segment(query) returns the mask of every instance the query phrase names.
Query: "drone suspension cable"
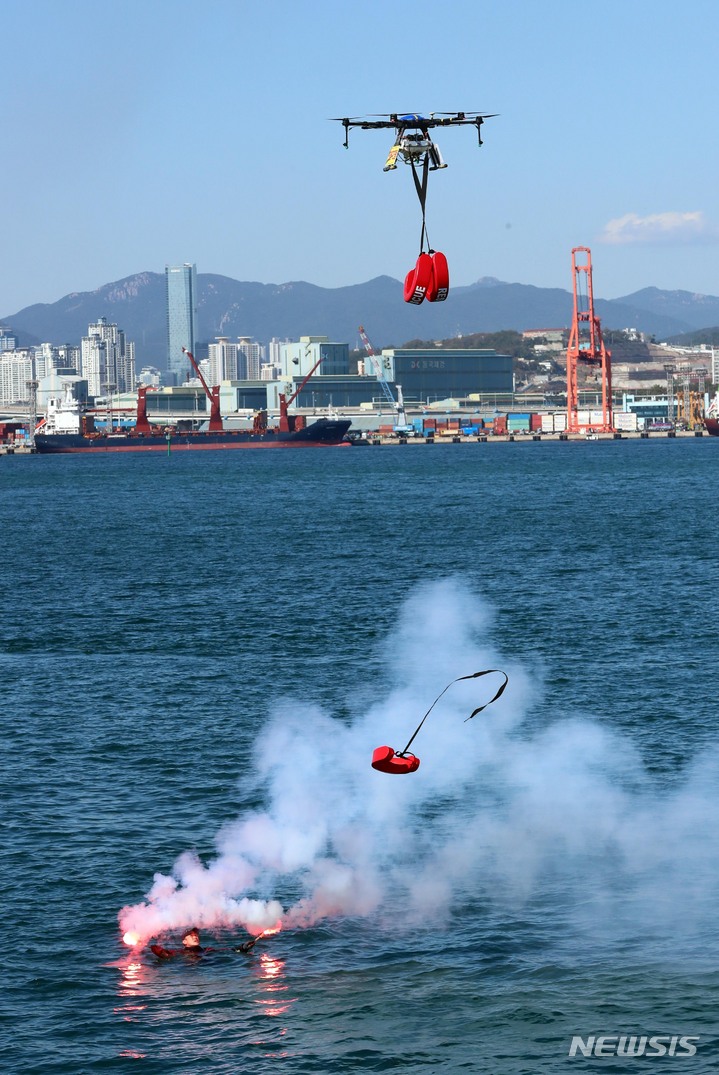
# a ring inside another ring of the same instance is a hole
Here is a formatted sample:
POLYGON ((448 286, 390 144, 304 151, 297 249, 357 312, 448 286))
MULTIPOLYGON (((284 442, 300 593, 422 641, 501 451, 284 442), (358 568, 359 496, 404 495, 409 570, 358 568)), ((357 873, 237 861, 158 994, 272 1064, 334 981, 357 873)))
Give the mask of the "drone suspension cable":
POLYGON ((422 224, 420 240, 420 254, 424 252, 425 240, 429 252, 430 247, 426 224, 426 202, 429 168, 429 156, 425 154, 422 166, 422 173, 421 180, 418 174, 414 159, 410 160, 413 178, 422 211, 422 224))

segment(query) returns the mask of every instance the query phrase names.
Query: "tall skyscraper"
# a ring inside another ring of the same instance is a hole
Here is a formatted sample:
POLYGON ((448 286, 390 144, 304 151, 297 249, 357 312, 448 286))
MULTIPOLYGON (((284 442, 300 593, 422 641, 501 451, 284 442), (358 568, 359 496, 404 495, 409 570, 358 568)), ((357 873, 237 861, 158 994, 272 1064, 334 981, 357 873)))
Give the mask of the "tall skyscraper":
POLYGON ((175 375, 176 383, 184 383, 190 364, 182 351, 183 347, 195 354, 196 306, 196 268, 194 264, 185 263, 181 266, 166 266, 167 306, 168 369, 175 375))

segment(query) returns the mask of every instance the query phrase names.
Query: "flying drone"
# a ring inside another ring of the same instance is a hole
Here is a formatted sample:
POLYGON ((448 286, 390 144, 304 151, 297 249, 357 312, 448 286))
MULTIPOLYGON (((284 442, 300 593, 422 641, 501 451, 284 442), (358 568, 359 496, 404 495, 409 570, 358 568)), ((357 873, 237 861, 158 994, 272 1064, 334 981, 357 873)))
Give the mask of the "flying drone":
POLYGON ((394 129, 395 139, 385 162, 384 171, 396 170, 398 161, 410 166, 422 213, 422 224, 419 255, 414 269, 407 274, 404 287, 404 300, 417 306, 426 298, 430 301, 444 301, 449 293, 449 273, 446 257, 440 252, 430 248, 426 224, 426 200, 429 172, 447 167, 440 150, 430 134, 434 128, 467 125, 476 127, 479 147, 483 144, 480 129, 485 120, 496 115, 473 112, 452 113, 431 113, 428 118, 418 114, 392 114, 367 118, 353 117, 335 118, 345 129, 344 147, 349 149, 349 132, 353 127, 363 130, 394 129))

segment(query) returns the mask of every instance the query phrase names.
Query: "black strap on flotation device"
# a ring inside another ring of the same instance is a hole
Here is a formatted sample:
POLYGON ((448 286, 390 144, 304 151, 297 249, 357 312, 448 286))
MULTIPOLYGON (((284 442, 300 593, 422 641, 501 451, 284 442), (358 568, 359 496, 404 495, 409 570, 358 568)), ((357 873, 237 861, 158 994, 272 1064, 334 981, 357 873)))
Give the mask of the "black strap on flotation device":
POLYGON ((429 168, 429 157, 426 153, 422 165, 422 171, 421 180, 418 174, 414 159, 410 159, 411 168, 414 181, 422 212, 422 224, 420 244, 420 253, 424 252, 425 239, 429 250, 429 241, 427 233, 425 215, 426 217, 426 202, 429 168))
POLYGON ((508 683, 508 676, 502 670, 496 669, 490 669, 481 671, 468 675, 460 677, 448 684, 432 704, 422 719, 403 751, 397 752, 397 756, 403 756, 408 752, 411 745, 431 711, 447 690, 455 683, 464 680, 472 679, 484 676, 488 674, 497 673, 503 676, 504 680, 495 694, 489 701, 478 707, 465 719, 465 723, 501 697, 508 683))

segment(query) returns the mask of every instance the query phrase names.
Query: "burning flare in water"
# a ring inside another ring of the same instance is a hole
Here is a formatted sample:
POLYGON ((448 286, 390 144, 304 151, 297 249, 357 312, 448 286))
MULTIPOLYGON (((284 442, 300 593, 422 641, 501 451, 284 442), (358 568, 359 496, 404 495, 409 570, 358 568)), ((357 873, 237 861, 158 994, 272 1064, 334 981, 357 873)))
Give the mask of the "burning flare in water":
MULTIPOLYGON (((141 944, 143 938, 136 932, 132 930, 128 930, 123 935, 122 939, 124 944, 132 948, 136 947, 141 944)), ((282 928, 282 923, 279 919, 275 925, 267 928, 255 935, 255 942, 265 937, 274 935, 280 932, 282 928)))

